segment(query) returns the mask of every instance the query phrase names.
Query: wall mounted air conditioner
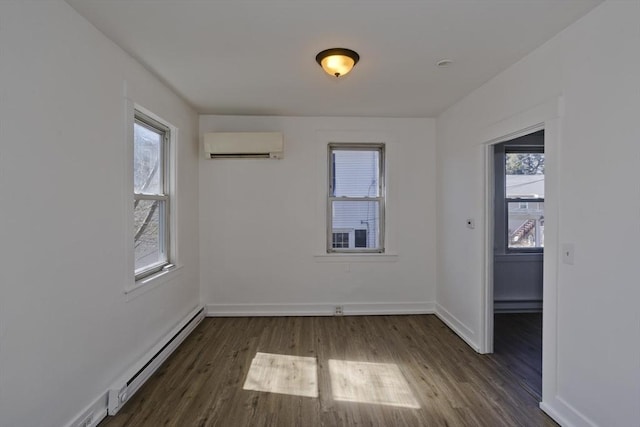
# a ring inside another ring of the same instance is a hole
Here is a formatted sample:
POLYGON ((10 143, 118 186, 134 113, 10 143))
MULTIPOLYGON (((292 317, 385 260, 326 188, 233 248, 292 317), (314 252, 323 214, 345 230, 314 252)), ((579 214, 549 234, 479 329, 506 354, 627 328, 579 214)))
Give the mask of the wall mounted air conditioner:
POLYGON ((283 151, 283 134, 280 132, 214 132, 214 133, 204 133, 204 148, 205 156, 210 159, 233 158, 263 158, 282 159, 284 154, 283 151))

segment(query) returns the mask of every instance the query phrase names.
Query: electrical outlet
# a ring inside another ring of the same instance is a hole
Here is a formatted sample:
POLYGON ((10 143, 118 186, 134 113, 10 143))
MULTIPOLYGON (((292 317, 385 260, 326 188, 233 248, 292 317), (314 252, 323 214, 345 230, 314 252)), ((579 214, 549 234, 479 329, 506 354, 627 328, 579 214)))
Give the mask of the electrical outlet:
POLYGON ((334 314, 336 316, 342 316, 343 314, 343 306, 341 305, 337 305, 336 307, 335 305, 334 314))

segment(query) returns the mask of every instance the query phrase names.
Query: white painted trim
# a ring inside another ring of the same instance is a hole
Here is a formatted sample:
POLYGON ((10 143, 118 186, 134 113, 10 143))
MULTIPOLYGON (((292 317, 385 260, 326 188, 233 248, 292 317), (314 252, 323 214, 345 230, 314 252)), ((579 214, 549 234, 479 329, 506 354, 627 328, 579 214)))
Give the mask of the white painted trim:
POLYGON ((170 277, 176 273, 167 274, 163 272, 150 276, 150 280, 143 279, 136 281, 134 270, 135 251, 134 246, 134 201, 133 197, 134 167, 134 127, 136 112, 141 113, 156 121, 169 130, 168 162, 167 166, 169 175, 168 184, 169 205, 168 214, 169 242, 169 262, 179 267, 170 271, 177 271, 180 266, 178 227, 178 175, 177 171, 178 159, 179 128, 150 110, 135 102, 128 93, 128 84, 126 79, 123 83, 124 117, 124 126, 123 145, 125 152, 124 158, 123 191, 125 222, 129 231, 124 237, 124 252, 126 256, 123 291, 127 295, 127 302, 141 293, 140 288, 153 288, 167 280, 155 280, 165 276, 170 277))
POLYGON ((545 122, 545 172, 547 185, 545 189, 545 249, 543 257, 543 342, 542 365, 543 380, 542 385, 542 401, 547 403, 547 396, 558 396, 558 390, 558 266, 560 247, 560 233, 559 233, 561 189, 560 174, 561 161, 560 156, 562 140, 562 116, 564 109, 563 99, 561 97, 558 101, 558 117, 545 122))
POLYGON ((560 109, 559 108, 561 97, 555 97, 525 111, 520 112, 505 118, 486 127, 481 134, 479 140, 481 145, 491 144, 492 145, 509 140, 535 132, 544 128, 544 123, 551 119, 558 118, 560 109))
POLYGON ((205 313, 207 317, 243 317, 266 316, 331 316, 334 312, 334 306, 327 304, 207 304, 205 307, 205 313))
POLYGON ((134 364, 109 388, 108 411, 109 415, 115 415, 121 408, 162 364, 181 344, 193 331, 200 323, 204 317, 204 311, 202 306, 198 306, 187 315, 173 328, 154 346, 149 350, 134 364))
POLYGON ((97 398, 74 417, 72 422, 67 423, 65 427, 77 427, 80 423, 86 419, 87 415, 93 413, 92 417, 92 421, 88 425, 88 427, 94 427, 98 425, 107 415, 107 393, 105 392, 97 398))
POLYGON ((265 316, 333 316, 336 305, 342 305, 344 315, 397 315, 420 314, 435 314, 435 303, 428 301, 424 302, 376 303, 341 303, 301 304, 209 304, 205 306, 205 312, 207 317, 242 317, 265 316))
POLYGON ((430 302, 426 301, 417 303, 410 302, 394 303, 369 303, 347 304, 343 305, 345 315, 397 315, 420 314, 435 314, 435 302, 430 302))
POLYGON ((482 354, 492 350, 493 338, 493 251, 492 232, 493 204, 489 201, 491 194, 492 169, 489 157, 492 145, 543 129, 545 133, 546 188, 545 193, 545 249, 543 257, 543 291, 544 295, 543 308, 543 371, 542 409, 549 406, 548 396, 556 396, 558 372, 557 361, 557 281, 558 268, 557 263, 559 241, 559 179, 561 132, 561 120, 564 109, 563 96, 558 96, 538 105, 505 118, 487 127, 480 135, 479 142, 485 149, 484 193, 485 201, 483 245, 484 260, 480 307, 481 319, 481 328, 479 332, 482 354))
POLYGON ((179 275, 183 267, 182 265, 177 265, 166 271, 161 271, 155 274, 145 278, 135 283, 134 286, 126 286, 124 291, 126 295, 125 301, 128 302, 149 291, 159 286, 176 279, 179 275))
POLYGON ((587 417, 565 401, 561 397, 557 396, 549 401, 544 401, 539 404, 540 408, 559 424, 564 427, 580 427, 584 426, 591 427, 597 427, 596 423, 587 417))
MULTIPOLYGON (((121 378, 127 378, 136 373, 140 368, 146 364, 150 357, 153 357, 168 342, 179 333, 179 331, 193 319, 195 324, 190 325, 189 330, 185 329, 182 336, 178 338, 180 342, 174 341, 172 349, 167 346, 163 361, 173 352, 203 319, 203 312, 198 319, 193 317, 202 309, 202 306, 198 306, 173 327, 170 332, 163 337, 152 349, 128 370, 126 375, 121 378)), ((89 423, 89 427, 96 427, 108 414, 108 404, 109 388, 102 393, 81 411, 73 417, 71 421, 64 425, 67 427, 76 427, 91 413, 93 413, 92 421, 89 423)), ((156 368, 162 363, 158 360, 156 368)))
POLYGON ((359 254, 337 253, 332 253, 330 254, 320 254, 314 255, 315 262, 339 262, 346 263, 369 262, 375 263, 378 262, 398 262, 398 255, 386 253, 380 254, 359 254))
POLYGON ((398 189, 396 188, 395 175, 399 144, 395 132, 383 129, 375 131, 367 130, 355 130, 315 129, 315 152, 316 198, 315 219, 316 229, 314 237, 314 250, 316 255, 321 256, 326 253, 327 239, 327 183, 328 179, 327 160, 327 144, 332 143, 385 143, 385 165, 384 169, 385 193, 385 209, 384 254, 396 255, 398 250, 397 237, 397 229, 396 210, 398 203, 398 189))
POLYGON ((484 224, 482 238, 484 242, 483 288, 481 305, 480 338, 480 354, 493 353, 494 335, 494 289, 493 285, 494 279, 494 184, 494 159, 493 150, 495 145, 510 140, 544 129, 544 117, 553 110, 552 106, 544 104, 541 106, 535 107, 529 112, 524 113, 528 118, 520 115, 502 120, 485 129, 483 141, 484 161, 484 224), (525 128, 518 128, 521 124, 525 128))
POLYGON ((506 299, 501 300, 494 300, 494 313, 538 313, 542 312, 543 305, 543 300, 528 300, 506 299))
POLYGON ((494 201, 495 184, 494 167, 493 143, 487 143, 484 148, 484 193, 483 191, 485 213, 484 218, 484 224, 482 238, 484 241, 484 261, 482 275, 484 280, 481 304, 480 329, 480 341, 479 352, 483 354, 493 353, 494 335, 494 288, 493 284, 494 280, 494 233, 493 231, 495 226, 494 201))
POLYGON ((435 311, 436 316, 471 347, 477 352, 480 352, 480 346, 470 337, 476 335, 472 329, 471 329, 458 319, 441 305, 436 302, 435 311))

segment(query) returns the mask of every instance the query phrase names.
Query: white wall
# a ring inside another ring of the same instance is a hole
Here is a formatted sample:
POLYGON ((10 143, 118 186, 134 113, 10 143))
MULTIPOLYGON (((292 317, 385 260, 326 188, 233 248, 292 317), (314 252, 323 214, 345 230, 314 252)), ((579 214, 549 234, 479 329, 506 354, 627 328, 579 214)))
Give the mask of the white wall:
POLYGON ((200 116, 200 132, 223 131, 283 131, 285 140, 285 155, 283 160, 246 159, 200 160, 201 282, 203 302, 209 305, 209 314, 330 314, 336 304, 345 305, 345 312, 392 313, 432 311, 435 292, 435 127, 433 119, 200 116), (326 256, 326 178, 328 142, 385 142, 387 161, 387 255, 362 257, 326 256))
POLYGON ((62 1, 1 1, 0 8, 0 426, 58 426, 65 425, 103 393, 132 364, 199 303, 198 271, 197 116, 187 105, 62 1), (132 282, 129 221, 125 213, 131 200, 125 122, 125 81, 128 97, 179 128, 177 198, 180 269, 163 283, 141 294, 125 295, 122 289, 132 282))
POLYGON ((506 254, 497 255, 493 256, 494 262, 494 312, 540 311, 542 307, 543 291, 543 264, 541 254, 506 254))
MULTIPOLYGON (((557 348, 545 338, 545 361, 554 360, 554 366, 545 365, 543 406, 566 424, 611 426, 636 425, 640 417, 640 311, 637 304, 640 299, 639 273, 640 209, 638 166, 640 159, 640 133, 638 123, 640 112, 640 3, 636 1, 607 1, 559 35, 452 107, 438 118, 438 277, 437 300, 441 308, 458 321, 473 344, 480 347, 481 310, 484 244, 482 227, 472 230, 465 229, 464 217, 476 217, 480 225, 484 222, 483 185, 484 167, 482 138, 492 126, 562 97, 564 102, 560 115, 554 158, 555 177, 548 184, 557 194, 557 243, 575 243, 575 265, 557 264, 557 296, 551 305, 557 305, 557 322, 548 322, 554 313, 545 313, 545 337, 557 334, 557 348)), ((546 249, 559 256, 558 247, 546 249)))

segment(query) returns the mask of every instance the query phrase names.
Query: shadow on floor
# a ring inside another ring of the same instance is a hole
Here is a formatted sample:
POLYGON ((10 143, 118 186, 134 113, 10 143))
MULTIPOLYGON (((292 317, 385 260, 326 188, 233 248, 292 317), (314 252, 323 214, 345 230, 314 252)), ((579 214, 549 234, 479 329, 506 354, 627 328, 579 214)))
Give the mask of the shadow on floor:
POLYGON ((501 364, 507 367, 516 378, 522 387, 539 400, 541 400, 542 388, 542 313, 502 313, 494 315, 494 358, 501 364))

